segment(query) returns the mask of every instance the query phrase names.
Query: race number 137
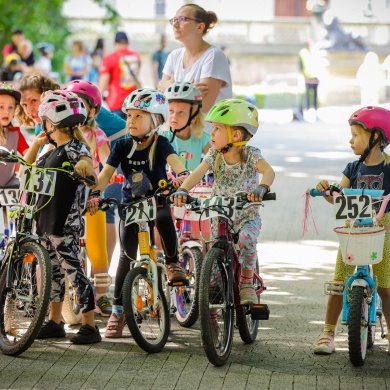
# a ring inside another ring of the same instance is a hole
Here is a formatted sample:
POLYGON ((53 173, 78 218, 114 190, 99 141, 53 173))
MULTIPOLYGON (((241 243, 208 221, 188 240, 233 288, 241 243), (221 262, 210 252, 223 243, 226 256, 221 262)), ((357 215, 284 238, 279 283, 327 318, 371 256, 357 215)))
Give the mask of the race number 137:
POLYGON ((335 215, 336 219, 355 219, 372 218, 372 209, 371 196, 367 195, 350 195, 346 196, 334 196, 334 207, 335 215))

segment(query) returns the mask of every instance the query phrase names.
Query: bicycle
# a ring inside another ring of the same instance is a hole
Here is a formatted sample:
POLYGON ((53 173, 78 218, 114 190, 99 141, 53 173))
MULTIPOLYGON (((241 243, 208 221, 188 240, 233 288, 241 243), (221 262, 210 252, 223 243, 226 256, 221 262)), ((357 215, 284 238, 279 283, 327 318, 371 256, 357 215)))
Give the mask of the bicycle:
POLYGON ((382 321, 382 309, 380 297, 378 296, 375 277, 373 275, 372 265, 382 261, 385 227, 378 225, 378 222, 383 215, 387 204, 390 199, 390 195, 382 196, 383 190, 355 189, 343 189, 341 194, 330 190, 322 192, 315 189, 308 190, 311 197, 334 195, 335 211, 336 220, 346 221, 345 226, 334 228, 339 240, 343 261, 346 264, 355 266, 355 272, 343 282, 335 281, 329 281, 324 284, 324 291, 326 295, 342 295, 343 299, 341 319, 341 324, 348 326, 348 344, 350 361, 355 366, 362 366, 365 361, 367 349, 374 345, 376 323, 378 318, 382 333, 380 337, 385 338, 384 328, 382 321), (378 212, 375 208, 375 204, 381 204, 378 212))
MULTIPOLYGON (((165 265, 157 260, 157 248, 154 244, 153 229, 150 225, 156 219, 157 209, 157 196, 163 196, 162 191, 167 187, 164 180, 158 185, 162 185, 153 195, 140 198, 128 203, 122 203, 114 198, 103 198, 99 209, 116 205, 118 209, 119 218, 127 225, 137 223, 139 227, 138 237, 139 259, 131 259, 132 267, 126 276, 122 291, 125 319, 131 333, 138 346, 147 352, 152 353, 159 352, 165 345, 169 335, 170 329, 169 299, 170 295, 166 285, 166 277, 165 265)), ((170 286, 185 286, 184 282, 167 282, 170 286)))
MULTIPOLYGON (((199 277, 203 259, 203 243, 201 238, 195 237, 191 228, 191 222, 199 222, 199 216, 189 210, 183 211, 182 207, 174 207, 174 216, 176 220, 176 227, 177 231, 179 248, 178 252, 179 260, 178 264, 183 268, 187 276, 188 281, 188 285, 184 286, 177 286, 172 289, 171 294, 172 310, 175 315, 178 322, 181 326, 188 328, 194 325, 198 318, 199 314, 198 304, 199 296, 199 284, 197 281, 199 277)), ((191 194, 196 194, 200 197, 208 198, 210 194, 211 188, 209 184, 205 182, 194 188, 191 194)))
POLYGON ((27 350, 31 345, 39 332, 48 310, 51 286, 52 272, 51 262, 47 250, 41 243, 43 238, 35 234, 33 230, 33 219, 36 212, 35 195, 44 194, 52 197, 56 178, 56 171, 63 171, 78 180, 89 180, 66 168, 40 168, 27 163, 21 158, 4 148, 0 146, 0 162, 19 163, 25 168, 20 181, 21 192, 18 206, 11 207, 10 215, 15 221, 15 227, 5 239, 5 245, 4 254, 0 266, 0 348, 3 354, 15 356, 27 350))
MULTIPOLYGON (((232 349, 234 329, 234 312, 236 312, 236 324, 243 342, 248 344, 254 342, 257 336, 259 320, 268 320, 270 311, 268 305, 260 303, 260 296, 266 288, 258 270, 258 264, 254 273, 253 280, 258 302, 252 305, 241 305, 238 287, 239 283, 240 267, 237 251, 238 233, 234 231, 231 225, 235 218, 235 211, 258 206, 264 204, 260 202, 248 202, 246 193, 241 192, 232 197, 215 196, 209 199, 202 199, 188 196, 185 207, 200 213, 200 218, 218 218, 218 232, 217 237, 208 251, 203 261, 199 282, 199 290, 202 292, 199 297, 199 307, 202 344, 208 359, 214 366, 221 366, 226 364, 232 349)), ((262 200, 276 200, 276 193, 268 193, 262 200)))

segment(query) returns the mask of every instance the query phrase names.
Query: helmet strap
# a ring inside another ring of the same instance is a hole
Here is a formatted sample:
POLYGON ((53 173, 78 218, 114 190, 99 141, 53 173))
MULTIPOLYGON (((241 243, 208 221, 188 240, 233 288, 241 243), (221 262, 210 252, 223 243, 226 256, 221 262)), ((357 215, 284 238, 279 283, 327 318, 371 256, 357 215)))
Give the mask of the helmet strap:
MULTIPOLYGON (((153 136, 158 130, 158 128, 156 128, 152 130, 147 134, 143 137, 141 138, 133 136, 131 136, 133 141, 133 145, 131 150, 127 157, 128 158, 130 158, 134 153, 138 145, 140 145, 143 143, 147 142, 151 136, 153 136)), ((156 139, 157 138, 153 139, 156 140, 156 139)))
POLYGON ((360 157, 359 159, 359 163, 364 162, 367 157, 373 148, 380 140, 380 134, 375 140, 375 133, 377 132, 373 131, 375 132, 371 132, 369 142, 366 148, 363 153, 360 157))
MULTIPOLYGON (((178 133, 190 126, 193 119, 199 114, 200 110, 200 105, 197 104, 197 110, 192 114, 190 114, 186 123, 182 128, 174 130, 173 131, 171 126, 169 130, 173 133, 170 143, 172 143, 177 133, 178 133)), ((194 105, 192 102, 191 105, 190 112, 192 112, 192 108, 194 105)))
POLYGON ((57 143, 49 136, 52 134, 56 131, 57 131, 57 128, 53 127, 55 128, 51 131, 49 133, 46 129, 46 123, 45 119, 42 123, 42 129, 44 132, 49 142, 50 143, 55 146, 57 146, 57 143))
POLYGON ((236 146, 238 147, 246 145, 248 143, 247 139, 246 141, 241 141, 233 142, 233 136, 231 126, 229 126, 227 125, 228 140, 228 144, 219 151, 223 154, 227 153, 232 146, 236 146))

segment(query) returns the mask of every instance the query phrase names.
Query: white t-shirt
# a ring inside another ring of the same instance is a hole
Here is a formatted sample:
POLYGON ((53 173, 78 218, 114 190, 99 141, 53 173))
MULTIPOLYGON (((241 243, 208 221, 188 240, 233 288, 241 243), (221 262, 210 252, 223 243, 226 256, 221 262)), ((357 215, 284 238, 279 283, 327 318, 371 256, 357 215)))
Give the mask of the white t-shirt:
POLYGON ((223 84, 217 97, 216 102, 223 99, 232 98, 232 83, 229 64, 226 55, 217 47, 212 46, 202 54, 192 66, 184 69, 183 64, 183 59, 185 51, 185 48, 176 49, 171 52, 168 57, 163 70, 163 73, 169 76, 172 76, 175 82, 181 81, 198 82, 202 79, 207 78, 214 78, 223 81, 223 84))

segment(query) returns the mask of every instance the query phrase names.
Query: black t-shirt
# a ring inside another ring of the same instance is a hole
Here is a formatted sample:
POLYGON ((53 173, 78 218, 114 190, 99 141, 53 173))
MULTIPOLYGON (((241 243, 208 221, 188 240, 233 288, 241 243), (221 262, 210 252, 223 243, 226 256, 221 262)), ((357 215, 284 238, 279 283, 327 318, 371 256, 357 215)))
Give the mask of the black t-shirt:
MULTIPOLYGON (((369 189, 384 190, 384 195, 390 194, 390 164, 386 165, 383 162, 377 165, 372 166, 368 166, 363 163, 358 164, 358 161, 355 161, 348 164, 342 173, 350 180, 351 188, 358 189, 369 189)), ((387 205, 386 212, 390 212, 390 204, 387 205)))
POLYGON ((167 179, 166 169, 167 159, 169 155, 176 153, 166 137, 159 136, 155 142, 157 142, 154 159, 153 169, 150 171, 149 162, 149 153, 153 143, 153 141, 146 149, 138 151, 136 150, 130 158, 127 158, 132 148, 133 142, 131 138, 117 141, 107 161, 108 164, 116 168, 120 165, 124 175, 125 179, 122 189, 122 202, 128 202, 132 200, 132 196, 131 189, 128 188, 128 182, 127 178, 134 172, 138 172, 142 171, 149 179, 152 187, 146 195, 150 195, 154 193, 158 187, 158 181, 161 179, 167 179))
MULTIPOLYGON (((57 172, 55 187, 54 196, 40 195, 37 202, 37 210, 39 210, 36 215, 37 225, 37 233, 40 235, 50 234, 62 236, 69 233, 81 231, 83 226, 81 218, 81 209, 85 195, 85 185, 82 183, 69 177, 66 173, 57 172)), ((42 167, 56 167, 61 168, 64 162, 70 162, 73 167, 79 160, 82 155, 90 156, 89 152, 84 144, 77 140, 73 139, 47 153, 37 161, 37 166, 42 167)))

